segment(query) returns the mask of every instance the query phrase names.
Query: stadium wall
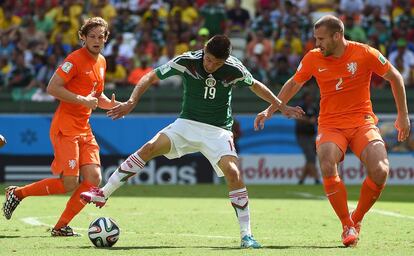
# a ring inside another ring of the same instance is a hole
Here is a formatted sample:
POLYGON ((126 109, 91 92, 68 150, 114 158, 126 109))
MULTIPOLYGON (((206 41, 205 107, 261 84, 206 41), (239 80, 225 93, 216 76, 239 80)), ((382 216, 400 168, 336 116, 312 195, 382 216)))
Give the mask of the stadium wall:
MULTIPOLYGON (((298 180, 304 160, 294 135, 294 121, 280 116, 276 116, 268 121, 264 130, 257 132, 253 131, 253 125, 254 115, 240 115, 236 117, 240 124, 242 136, 238 142, 240 148, 241 170, 247 184, 296 184, 298 180)), ((50 176, 50 164, 53 159, 53 153, 49 138, 49 130, 52 114, 1 114, 0 119, 0 133, 7 138, 8 144, 0 150, 0 182, 29 182, 50 176)), ((101 149, 101 156, 104 182, 126 156, 132 153, 164 127, 175 120, 176 116, 172 115, 131 115, 121 120, 113 121, 103 115, 92 115, 91 124, 101 149)), ((157 158, 149 162, 141 173, 129 181, 134 184, 178 184, 219 183, 224 182, 215 176, 209 163, 201 154, 195 154, 171 161, 163 157, 157 158)), ((414 184, 414 152, 406 153, 390 153, 391 170, 388 184, 414 184)), ((359 184, 365 178, 365 172, 359 160, 351 154, 347 154, 344 162, 339 166, 340 173, 347 184, 359 184)), ((393 121, 395 116, 390 115, 381 117, 384 123, 393 121)), ((394 138, 395 134, 391 133, 389 138, 394 138)))

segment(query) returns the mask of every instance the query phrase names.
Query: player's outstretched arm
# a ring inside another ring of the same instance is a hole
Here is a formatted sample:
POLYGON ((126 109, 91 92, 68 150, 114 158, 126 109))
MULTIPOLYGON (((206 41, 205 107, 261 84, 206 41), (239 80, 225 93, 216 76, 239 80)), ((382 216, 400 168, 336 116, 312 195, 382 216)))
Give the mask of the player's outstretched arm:
POLYGON ((60 100, 65 101, 71 103, 75 103, 83 105, 89 108, 95 110, 98 105, 98 99, 94 96, 95 92, 90 92, 92 93, 86 96, 79 95, 71 92, 64 87, 65 82, 64 81, 56 72, 52 77, 47 87, 47 92, 51 95, 60 100))
POLYGON ((291 77, 291 78, 287 80, 281 89, 277 97, 283 102, 286 104, 288 103, 290 99, 294 97, 298 92, 301 89, 302 85, 294 81, 293 77, 291 77))
POLYGON ((120 104, 122 102, 117 101, 114 92, 112 95, 110 100, 103 92, 98 98, 98 107, 102 109, 108 110, 111 109, 116 106, 120 104))
POLYGON ((124 102, 123 102, 112 108, 107 112, 107 116, 113 119, 114 120, 121 118, 131 112, 137 104, 140 98, 151 85, 154 84, 159 81, 159 79, 154 70, 153 70, 142 77, 138 83, 136 85, 128 101, 124 102))
POLYGON ((395 122, 395 126, 398 131, 398 141, 403 141, 407 139, 410 133, 410 122, 407 105, 405 88, 402 76, 396 68, 391 65, 391 66, 387 73, 382 77, 390 82, 398 113, 397 118, 395 122))
POLYGON ((291 107, 287 106, 277 97, 262 83, 254 79, 254 84, 250 87, 253 92, 258 96, 264 100, 270 103, 269 107, 264 110, 257 115, 254 122, 254 130, 264 129, 264 122, 272 116, 275 111, 279 110, 285 115, 289 117, 297 118, 303 115, 304 111, 299 107, 291 107))

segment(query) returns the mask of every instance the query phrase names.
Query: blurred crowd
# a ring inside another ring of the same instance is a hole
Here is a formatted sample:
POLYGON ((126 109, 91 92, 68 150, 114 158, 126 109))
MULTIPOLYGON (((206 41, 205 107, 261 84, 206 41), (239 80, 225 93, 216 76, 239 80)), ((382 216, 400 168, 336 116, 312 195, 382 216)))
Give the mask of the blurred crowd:
MULTIPOLYGON (((367 43, 380 50, 402 74, 407 88, 414 88, 414 0, 243 0, 226 1, 220 0, 22 0, 0 0, 0 90, 10 92, 15 100, 34 100, 43 101, 54 100, 44 92, 48 82, 57 67, 68 54, 81 46, 77 32, 85 17, 102 16, 110 25, 110 36, 103 52, 107 60, 106 87, 113 88, 133 85, 146 73, 177 55, 187 51, 200 49, 211 36, 224 33, 230 37, 233 44, 233 55, 241 59, 256 78, 263 81, 271 88, 278 89, 294 72, 303 55, 316 46, 312 34, 312 24, 321 16, 327 14, 336 14, 344 21, 346 37, 351 40, 367 43)), ((376 88, 386 87, 384 79, 373 75, 372 86, 376 88)), ((178 85, 180 81, 171 78, 159 85, 178 85)))

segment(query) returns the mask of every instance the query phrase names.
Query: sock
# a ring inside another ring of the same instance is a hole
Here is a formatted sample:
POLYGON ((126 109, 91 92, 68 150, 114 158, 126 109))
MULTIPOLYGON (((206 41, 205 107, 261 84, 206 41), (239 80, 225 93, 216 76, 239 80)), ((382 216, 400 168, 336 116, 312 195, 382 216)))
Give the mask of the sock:
POLYGON ((21 200, 29 196, 41 196, 58 194, 62 194, 66 193, 63 183, 62 179, 56 178, 47 178, 27 185, 25 186, 16 188, 15 193, 17 197, 21 200))
POLYGON ((347 201, 347 193, 346 188, 339 176, 333 176, 324 178, 323 179, 323 184, 326 195, 329 201, 341 222, 343 227, 347 226, 349 227, 354 225, 350 217, 349 212, 347 201))
POLYGON ((78 187, 73 193, 66 205, 66 207, 57 223, 54 228, 56 229, 60 229, 62 227, 67 226, 70 221, 83 209, 86 204, 86 202, 81 199, 80 196, 81 192, 89 191, 90 188, 94 187, 94 185, 85 180, 83 181, 82 181, 78 187))
POLYGON ((244 186, 244 188, 236 190, 230 191, 229 193, 229 197, 232 205, 235 210, 239 223, 240 227, 240 233, 242 239, 245 235, 251 235, 250 216, 249 208, 248 203, 248 195, 247 190, 244 186))
POLYGON ((364 216, 378 199, 385 185, 386 184, 379 186, 372 181, 368 176, 364 181, 361 188, 360 192, 360 196, 357 207, 353 213, 352 216, 352 220, 356 223, 361 222, 364 216))
POLYGON ((116 190, 121 186, 131 177, 138 173, 139 170, 143 169, 146 163, 140 157, 136 151, 128 157, 121 165, 110 177, 105 185, 102 190, 106 198, 107 198, 116 190))

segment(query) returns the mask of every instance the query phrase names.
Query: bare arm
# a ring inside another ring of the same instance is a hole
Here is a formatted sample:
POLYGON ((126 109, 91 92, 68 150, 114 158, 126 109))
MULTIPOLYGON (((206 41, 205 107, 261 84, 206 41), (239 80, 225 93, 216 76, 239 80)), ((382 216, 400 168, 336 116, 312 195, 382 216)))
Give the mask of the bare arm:
POLYGON ((270 103, 270 106, 268 107, 269 111, 272 111, 272 113, 279 109, 279 108, 282 109, 286 107, 286 105, 282 103, 282 101, 273 94, 264 84, 257 80, 254 80, 254 83, 250 88, 257 96, 269 103, 270 103))
POLYGON ((157 75, 156 74, 155 70, 153 70, 142 77, 138 83, 136 84, 134 89, 130 96, 129 100, 125 102, 119 104, 108 111, 107 114, 110 117, 115 120, 121 118, 133 110, 133 109, 137 104, 139 100, 149 87, 159 81, 159 79, 157 75))
POLYGON ((303 85, 298 83, 293 80, 293 77, 291 77, 283 86, 280 91, 278 95, 278 97, 283 103, 287 104, 290 100, 292 98, 297 94, 300 89, 301 89, 302 86, 303 85))
POLYGON ((264 122, 271 117, 276 110, 280 110, 285 116, 289 117, 299 118, 304 114, 303 110, 299 107, 291 107, 287 106, 277 97, 262 83, 254 79, 254 84, 250 88, 255 94, 264 100, 270 103, 270 106, 256 116, 254 123, 254 130, 264 129, 264 122))
POLYGON ((47 92, 51 95, 60 100, 63 101, 71 103, 80 104, 85 106, 94 110, 98 105, 98 100, 92 93, 87 96, 84 96, 76 94, 68 90, 64 87, 65 82, 64 81, 60 76, 55 73, 52 77, 47 87, 47 92))
POLYGON ((110 100, 103 92, 98 98, 98 107, 102 109, 108 110, 120 104, 120 102, 115 100, 115 94, 113 93, 110 100))
POLYGON ((409 136, 410 130, 410 120, 408 114, 408 110, 407 105, 405 88, 402 76, 397 69, 391 65, 391 67, 387 73, 382 77, 390 82, 398 113, 397 119, 395 122, 395 126, 398 131, 398 141, 404 141, 409 136))

